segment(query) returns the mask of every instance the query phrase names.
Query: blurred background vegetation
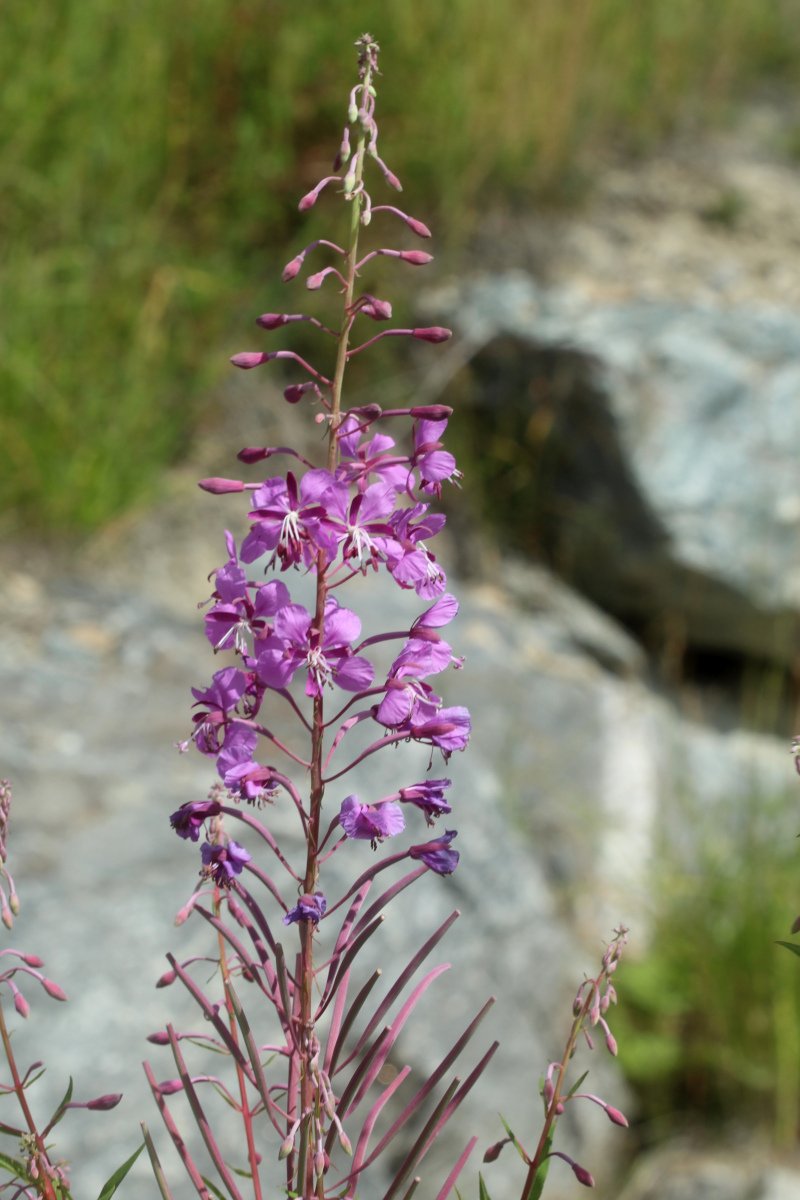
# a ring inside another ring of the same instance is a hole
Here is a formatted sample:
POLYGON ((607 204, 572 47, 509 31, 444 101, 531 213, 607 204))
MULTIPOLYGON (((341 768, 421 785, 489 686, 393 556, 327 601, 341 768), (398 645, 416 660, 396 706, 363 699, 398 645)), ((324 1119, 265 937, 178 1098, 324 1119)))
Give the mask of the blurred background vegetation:
POLYGON ((441 5, 414 0, 341 0, 297 5, 278 0, 90 0, 44 4, 7 0, 0 15, 0 216, 2 255, 0 270, 0 512, 27 530, 61 537, 89 532, 150 492, 164 466, 186 453, 205 400, 254 314, 275 305, 274 271, 298 244, 296 198, 325 170, 338 139, 346 91, 353 77, 352 42, 367 27, 383 45, 385 70, 378 101, 386 152, 405 182, 414 210, 433 221, 441 249, 462 254, 478 217, 493 205, 529 209, 537 203, 575 199, 602 147, 641 152, 677 125, 717 121, 754 85, 792 77, 800 62, 800 27, 795 0, 451 0, 441 5))
MULTIPOLYGON (((7 0, 0 13, 0 447, 0 520, 6 530, 62 539, 81 537, 151 495, 165 466, 185 456, 230 352, 264 345, 251 322, 256 313, 286 305, 277 280, 282 264, 323 228, 297 215, 297 199, 329 168, 354 74, 353 40, 367 28, 383 46, 379 113, 386 156, 405 183, 412 211, 432 223, 447 262, 469 262, 470 235, 485 212, 579 202, 604 151, 643 154, 677 128, 700 128, 726 119, 742 99, 761 87, 790 86, 800 70, 800 23, 797 0, 425 0, 305 0, 75 0, 41 4, 7 0)), ((711 837, 695 876, 653 882, 659 910, 650 957, 622 973, 618 1038, 651 1133, 673 1114, 759 1112, 787 1142, 798 1126, 800 970, 764 931, 783 927, 786 912, 772 908, 795 887, 795 846, 752 818, 729 844, 711 837)))

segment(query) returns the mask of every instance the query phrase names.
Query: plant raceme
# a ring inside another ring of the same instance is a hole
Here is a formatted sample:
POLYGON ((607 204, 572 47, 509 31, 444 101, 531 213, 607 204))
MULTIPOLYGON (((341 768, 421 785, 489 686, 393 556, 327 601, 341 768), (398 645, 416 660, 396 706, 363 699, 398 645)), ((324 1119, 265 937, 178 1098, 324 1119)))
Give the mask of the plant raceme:
MULTIPOLYGON (((209 1196, 206 1172, 178 1130, 168 1102, 178 1092, 188 1101, 221 1192, 238 1200, 244 1183, 252 1196, 274 1195, 276 1162, 288 1196, 354 1198, 373 1163, 387 1164, 385 1198, 410 1196, 418 1184, 417 1167, 493 1056, 493 1043, 463 1081, 448 1074, 492 1002, 487 1003, 420 1084, 388 1062, 403 1028, 422 997, 447 966, 423 966, 458 913, 447 918, 384 987, 376 970, 356 989, 355 959, 383 921, 383 910, 424 875, 450 876, 459 862, 447 777, 405 777, 389 795, 349 795, 345 780, 354 768, 402 742, 420 745, 444 762, 467 746, 471 721, 466 707, 444 705, 431 680, 460 662, 443 633, 459 610, 430 544, 446 520, 433 506, 445 485, 460 480, 454 458, 441 444, 452 410, 439 404, 386 409, 375 403, 347 408, 342 391, 349 361, 388 336, 436 344, 451 337, 444 327, 391 328, 392 304, 360 287, 361 272, 376 258, 392 258, 405 268, 423 266, 433 257, 423 249, 384 247, 361 252, 359 238, 371 221, 425 242, 429 228, 394 205, 373 204, 366 175, 372 166, 396 192, 401 184, 379 155, 375 110, 378 45, 366 34, 358 41, 359 73, 334 170, 299 201, 303 212, 334 191, 349 211, 345 244, 319 239, 293 257, 282 273, 285 282, 298 281, 310 255, 325 252, 333 262, 305 276, 306 289, 336 286, 339 314, 327 323, 302 313, 265 313, 256 322, 267 333, 308 321, 328 345, 327 365, 313 365, 293 350, 258 350, 234 355, 233 364, 246 371, 277 360, 295 365, 302 376, 283 391, 287 402, 309 404, 328 438, 325 460, 317 465, 290 447, 246 448, 238 456, 247 465, 289 458, 289 470, 254 482, 219 477, 201 481, 206 492, 248 496, 250 529, 239 543, 227 533, 227 559, 216 572, 204 629, 214 651, 230 659, 204 687, 196 688, 191 743, 215 764, 219 778, 206 799, 186 803, 170 817, 177 835, 200 845, 201 880, 179 918, 198 913, 214 930, 219 999, 205 993, 208 959, 171 962, 162 985, 178 980, 192 994, 207 1021, 205 1032, 181 1033, 170 1026, 150 1038, 172 1051, 174 1077, 161 1081, 146 1067, 153 1094, 183 1164, 199 1195, 209 1196), (365 575, 383 570, 418 602, 405 627, 366 636, 348 597, 365 575), (338 895, 330 895, 324 864, 354 841, 370 842, 375 861, 338 895), (206 1109, 216 1093, 239 1115, 242 1140, 234 1161, 222 1152, 206 1109), (294 858, 278 844, 265 812, 285 804, 296 814, 303 850, 294 858), (185 1051, 199 1046, 229 1057, 230 1080, 190 1065, 185 1051), (296 743, 273 732, 275 706, 286 706, 297 727, 296 743), (308 608, 294 599, 288 583, 307 574, 314 580, 314 600, 308 608), (390 651, 389 668, 378 673, 373 656, 390 651), (271 1031, 263 1035, 259 1026, 271 1014, 271 1031), (402 848, 385 854, 395 838, 402 848)), ((436 1195, 445 1200, 473 1148, 469 1140, 436 1195)), ((145 1135, 163 1195, 170 1195, 151 1137, 145 1135)))

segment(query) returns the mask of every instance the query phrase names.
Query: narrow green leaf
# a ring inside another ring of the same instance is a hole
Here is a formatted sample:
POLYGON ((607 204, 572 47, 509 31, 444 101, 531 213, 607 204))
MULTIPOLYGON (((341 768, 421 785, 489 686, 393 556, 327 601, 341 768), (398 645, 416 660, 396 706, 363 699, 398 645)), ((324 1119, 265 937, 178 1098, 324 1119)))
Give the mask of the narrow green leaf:
POLYGON ((549 1169, 550 1163, 549 1153, 552 1145, 553 1137, 552 1129, 544 1147, 544 1156, 532 1182, 531 1188, 523 1195, 522 1200, 540 1200, 544 1187, 549 1169))
POLYGON ((479 1200, 491 1200, 491 1198, 482 1175, 483 1174, 479 1173, 479 1200))
POLYGON ((143 1121, 141 1127, 144 1139, 144 1143, 148 1151, 154 1176, 162 1198, 162 1200, 173 1200, 167 1183, 165 1174, 147 1126, 143 1121))
POLYGON ((568 1099, 572 1097, 586 1079, 590 1071, 586 1070, 572 1086, 564 1099, 568 1099))
POLYGON ((129 1158, 118 1168, 114 1172, 104 1184, 98 1196, 98 1200, 109 1200, 115 1193, 119 1185, 128 1173, 139 1156, 145 1147, 144 1141, 129 1158))
POLYGON ((56 1108, 46 1128, 46 1134, 61 1120, 65 1113, 67 1104, 70 1102, 73 1092, 73 1080, 70 1076, 66 1091, 62 1099, 56 1108))
POLYGON ((229 1200, 212 1181, 208 1177, 202 1176, 203 1181, 212 1193, 220 1200, 229 1200))
POLYGON ((14 1159, 7 1155, 0 1152, 0 1168, 7 1170, 14 1175, 18 1175, 23 1178, 27 1178, 25 1166, 22 1162, 14 1159))
POLYGON ((524 1149, 507 1123, 501 1114, 499 1114, 501 1122, 510 1140, 523 1162, 529 1165, 530 1161, 524 1149))
POLYGON ((800 944, 796 943, 792 943, 785 941, 777 941, 776 945, 777 944, 786 948, 796 955, 800 956, 800 944))

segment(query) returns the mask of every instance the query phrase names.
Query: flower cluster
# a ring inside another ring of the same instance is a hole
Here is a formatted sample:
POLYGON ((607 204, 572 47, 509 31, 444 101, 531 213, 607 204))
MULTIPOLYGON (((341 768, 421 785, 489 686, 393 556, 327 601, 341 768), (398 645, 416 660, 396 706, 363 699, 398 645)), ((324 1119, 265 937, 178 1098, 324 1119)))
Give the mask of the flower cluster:
MULTIPOLYGON (((307 292, 338 288, 338 316, 325 321, 304 312, 264 312, 255 322, 266 335, 307 322, 330 348, 327 363, 313 364, 291 349, 251 349, 232 358, 243 371, 274 363, 288 364, 301 375, 283 388, 287 403, 311 406, 314 421, 327 432, 324 461, 314 462, 290 446, 247 446, 237 457, 250 470, 286 459, 286 469, 253 479, 213 477, 199 484, 208 494, 247 496, 247 529, 241 537, 226 532, 226 560, 216 571, 203 622, 208 643, 226 661, 194 696, 190 744, 214 763, 218 779, 207 799, 188 802, 170 816, 176 834, 200 845, 201 880, 178 919, 197 911, 218 930, 223 1005, 208 999, 191 976, 192 963, 171 962, 161 986, 179 980, 190 990, 210 1024, 214 1047, 233 1056, 239 1088, 225 1092, 245 1123, 251 1178, 260 1176, 252 1120, 263 1111, 281 1136, 277 1158, 286 1164, 286 1190, 293 1195, 352 1197, 364 1170, 428 1101, 435 1084, 478 1026, 487 1004, 377 1146, 369 1149, 377 1115, 408 1074, 405 1069, 373 1102, 353 1146, 344 1128, 370 1089, 417 1000, 445 967, 431 969, 384 1028, 383 1017, 455 917, 433 931, 349 1050, 345 1041, 369 990, 347 999, 354 955, 379 926, 381 908, 427 872, 448 877, 459 864, 455 828, 417 841, 412 824, 424 829, 452 812, 449 777, 419 778, 418 768, 388 795, 357 795, 344 782, 352 770, 388 748, 407 742, 428 748, 430 765, 466 748, 472 727, 466 707, 444 703, 436 678, 463 663, 443 634, 459 610, 431 544, 446 520, 434 507, 445 485, 461 482, 454 458, 442 444, 452 410, 444 405, 346 405, 343 385, 349 361, 389 336, 436 346, 452 336, 441 326, 394 328, 391 303, 360 281, 377 257, 419 268, 432 260, 428 251, 388 245, 361 252, 359 236, 373 221, 400 229, 404 237, 430 239, 427 225, 393 205, 373 203, 364 168, 373 163, 391 189, 401 185, 379 153, 375 107, 378 46, 368 34, 359 40, 359 81, 351 91, 347 122, 333 170, 299 201, 302 212, 337 190, 350 214, 344 243, 319 238, 291 258, 281 278, 297 287, 311 257, 324 251, 332 261, 304 275, 307 292), (257 985, 276 1013, 283 1039, 272 1050, 289 1067, 285 1082, 270 1086, 240 1039, 252 1036, 232 980, 238 975, 257 985), (402 627, 366 633, 349 597, 365 575, 380 571, 416 601, 416 611, 402 627), (405 848, 376 859, 338 899, 330 896, 323 864, 349 842, 366 841, 379 853, 387 840, 408 838, 405 848), (292 862, 277 843, 264 807, 284 803, 295 811, 302 835, 304 862, 292 862), (284 926, 295 927, 296 951, 290 956, 273 932, 270 911, 256 896, 265 886, 284 926), (297 898, 265 871, 253 839, 277 859, 297 898), (297 575, 312 578, 315 595, 308 607, 291 591, 297 575), (322 966, 315 946, 334 921, 340 924, 322 966), (277 736, 275 713, 284 708, 298 736, 277 736), (362 913, 368 891, 385 870, 392 881, 362 913), (252 851, 229 836, 231 822, 245 825, 252 851), (353 1159, 344 1170, 333 1163, 334 1143, 353 1159), (331 1009, 326 1043, 320 1042, 316 1023, 331 1009)), ((199 1175, 166 1110, 166 1097, 183 1089, 196 1114, 207 1074, 191 1075, 179 1046, 181 1036, 169 1027, 150 1039, 172 1049, 179 1077, 160 1083, 147 1076, 190 1178, 199 1175)), ((396 1177, 396 1189, 424 1154, 495 1052, 492 1045, 462 1087, 454 1080, 424 1139, 396 1177)), ((451 1192, 472 1141, 439 1195, 451 1192)), ((211 1153, 223 1183, 232 1178, 221 1155, 211 1153)))

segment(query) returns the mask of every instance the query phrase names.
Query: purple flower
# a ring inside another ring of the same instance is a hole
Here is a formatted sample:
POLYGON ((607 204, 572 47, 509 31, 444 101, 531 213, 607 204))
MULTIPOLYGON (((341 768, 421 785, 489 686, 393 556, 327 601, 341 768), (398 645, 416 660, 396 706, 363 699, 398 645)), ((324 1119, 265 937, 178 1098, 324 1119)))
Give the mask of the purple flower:
POLYGON ((451 786, 451 779, 446 779, 430 780, 400 789, 398 794, 401 802, 413 804, 421 810, 425 817, 427 824, 432 825, 433 819, 443 814, 452 812, 452 808, 444 799, 444 790, 451 786))
POLYGON ((307 919, 316 925, 326 912, 327 902, 323 892, 317 892, 313 894, 306 893, 301 896, 297 904, 284 915, 283 922, 286 926, 307 919))
POLYGON ((428 741, 433 745, 441 749, 446 761, 454 750, 465 750, 468 743, 471 730, 471 722, 469 712, 463 705, 449 708, 443 708, 431 719, 420 724, 412 724, 409 734, 414 740, 428 741))
POLYGON ((204 801, 193 801, 184 804, 170 816, 170 824, 179 837, 197 842, 199 838, 199 831, 205 820, 220 813, 221 807, 218 801, 206 800, 204 801))
POLYGON ((341 546, 343 559, 364 572, 384 557, 375 540, 376 536, 384 539, 392 534, 392 527, 386 522, 394 507, 395 491, 388 483, 378 481, 350 499, 349 490, 345 484, 337 483, 326 492, 324 500, 329 514, 323 521, 323 526, 331 532, 341 546))
POLYGON ((414 452, 410 462, 418 468, 422 490, 441 496, 441 482, 446 479, 456 483, 461 477, 461 472, 457 470, 454 456, 449 452, 442 449, 441 438, 447 426, 447 419, 439 420, 419 419, 414 423, 414 452))
POLYGON ((258 677, 269 687, 280 689, 286 687, 300 667, 307 669, 306 695, 313 697, 321 696, 324 685, 334 684, 348 691, 357 692, 369 687, 374 675, 373 666, 366 658, 352 654, 351 642, 360 636, 361 622, 355 613, 341 606, 330 596, 325 603, 323 637, 312 625, 312 617, 303 606, 294 604, 286 606, 275 617, 273 634, 259 655, 257 662, 258 677))
POLYGON ((327 513, 320 501, 324 493, 335 481, 333 476, 323 468, 307 471, 300 481, 299 487, 295 476, 290 471, 285 478, 280 477, 267 480, 253 495, 253 507, 249 516, 257 521, 241 545, 241 559, 246 562, 252 562, 268 552, 272 552, 271 565, 279 558, 282 570, 301 563, 308 567, 314 564, 318 550, 323 549, 331 556, 336 552, 336 541, 320 530, 320 520, 327 513))
POLYGON ((418 595, 426 599, 434 599, 442 593, 446 585, 446 577, 433 555, 427 548, 422 539, 435 536, 445 524, 445 514, 437 513, 427 515, 428 505, 418 504, 410 508, 404 509, 392 517, 393 536, 381 547, 386 554, 387 568, 397 583, 402 587, 415 589, 418 595))
POLYGON ((447 830, 442 837, 424 844, 413 846, 408 851, 409 857, 416 860, 421 860, 430 870, 443 875, 453 873, 459 861, 459 853, 449 848, 450 843, 457 837, 457 831, 447 830))
POLYGON ((370 840, 373 849, 386 837, 395 836, 405 828, 405 820, 399 805, 391 802, 375 805, 361 804, 355 795, 350 795, 343 801, 339 816, 340 825, 348 837, 352 839, 370 840))
POLYGON ((236 707, 247 689, 249 676, 242 670, 231 667, 214 674, 211 685, 205 690, 191 688, 196 701, 193 707, 201 709, 192 718, 195 726, 192 736, 198 749, 203 753, 212 756, 218 754, 225 736, 225 729, 228 718, 227 714, 236 707))
POLYGON ((390 453, 396 443, 390 436, 376 433, 368 442, 359 445, 363 427, 353 414, 347 414, 337 430, 337 438, 344 460, 337 469, 337 478, 347 483, 357 484, 360 490, 365 487, 371 475, 376 475, 396 490, 403 490, 407 487, 409 472, 406 456, 390 453))
POLYGON ((201 846, 201 856, 204 867, 203 874, 210 876, 219 887, 229 887, 235 875, 241 874, 244 864, 250 860, 251 856, 246 849, 231 839, 226 845, 205 843, 201 846))

